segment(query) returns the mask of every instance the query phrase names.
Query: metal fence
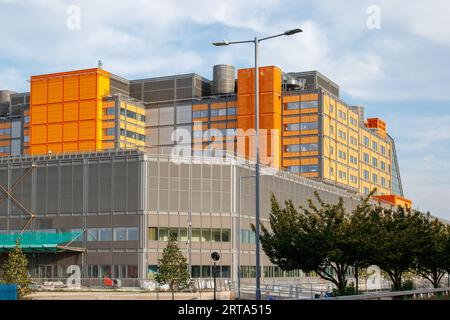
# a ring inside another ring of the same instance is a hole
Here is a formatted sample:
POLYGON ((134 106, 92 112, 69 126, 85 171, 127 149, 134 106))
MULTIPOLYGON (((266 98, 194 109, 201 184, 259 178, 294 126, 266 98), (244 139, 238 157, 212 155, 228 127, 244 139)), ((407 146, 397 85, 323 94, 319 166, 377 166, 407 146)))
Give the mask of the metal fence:
MULTIPOLYGON (((39 291, 90 290, 110 290, 135 291, 147 291, 151 292, 158 291, 168 291, 169 287, 166 285, 159 285, 155 280, 139 279, 112 279, 111 283, 107 284, 102 278, 84 278, 80 279, 79 286, 77 282, 68 282, 66 278, 50 278, 42 279, 33 278, 30 286, 32 290, 39 291)), ((201 279, 191 279, 188 287, 178 291, 191 292, 210 292, 214 290, 214 278, 203 278, 201 279)), ((218 278, 216 281, 216 291, 221 292, 229 291, 232 287, 230 279, 218 278)))

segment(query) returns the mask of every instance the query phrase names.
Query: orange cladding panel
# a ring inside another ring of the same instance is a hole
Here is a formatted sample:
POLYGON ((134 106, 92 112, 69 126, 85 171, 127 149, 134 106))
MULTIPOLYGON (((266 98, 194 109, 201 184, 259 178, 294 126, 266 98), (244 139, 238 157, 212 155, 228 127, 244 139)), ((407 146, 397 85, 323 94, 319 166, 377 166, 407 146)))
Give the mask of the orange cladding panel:
POLYGON ((63 118, 63 108, 61 103, 55 103, 57 104, 52 104, 48 105, 48 123, 62 122, 63 118))
POLYGON ((55 103, 62 102, 63 100, 63 80, 62 76, 57 78, 52 78, 48 80, 48 103, 55 103))

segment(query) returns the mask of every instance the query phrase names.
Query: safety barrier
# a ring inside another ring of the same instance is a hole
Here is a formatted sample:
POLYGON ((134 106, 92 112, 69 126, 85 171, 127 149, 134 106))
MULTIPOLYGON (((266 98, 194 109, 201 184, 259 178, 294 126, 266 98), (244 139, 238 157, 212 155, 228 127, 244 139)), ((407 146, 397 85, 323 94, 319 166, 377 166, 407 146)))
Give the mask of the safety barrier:
POLYGON ((0 284, 0 300, 17 300, 17 285, 15 284, 0 284))

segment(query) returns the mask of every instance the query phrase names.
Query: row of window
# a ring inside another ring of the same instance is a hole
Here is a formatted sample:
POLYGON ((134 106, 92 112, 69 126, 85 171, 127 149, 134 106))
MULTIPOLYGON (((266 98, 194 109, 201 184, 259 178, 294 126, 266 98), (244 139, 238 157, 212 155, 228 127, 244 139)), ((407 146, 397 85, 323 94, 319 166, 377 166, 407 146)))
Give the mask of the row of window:
MULTIPOLYGON (((363 138, 363 142, 366 147, 370 147, 370 141, 369 137, 365 136, 363 138)), ((378 143, 376 141, 372 141, 372 149, 377 152, 378 152, 378 143)), ((386 150, 385 146, 381 146, 380 149, 381 154, 385 156, 386 156, 386 150)), ((390 156, 390 151, 389 153, 389 158, 390 156)))
MULTIPOLYGON (((363 153, 363 160, 366 164, 370 164, 370 158, 369 154, 365 153, 363 153)), ((372 166, 378 168, 378 160, 376 157, 372 157, 372 166)), ((383 160, 382 162, 381 160, 380 165, 381 170, 386 171, 386 164, 383 160)), ((390 165, 388 165, 388 171, 386 172, 390 172, 390 165)))
POLYGON ((287 171, 293 173, 311 173, 318 172, 318 165, 305 165, 301 166, 291 166, 287 167, 287 171))
MULTIPOLYGON (((228 107, 230 108, 216 109, 211 109, 210 112, 211 117, 222 116, 235 116, 237 113, 237 108, 235 107, 228 107)), ((192 117, 195 118, 207 118, 208 116, 208 110, 203 110, 199 111, 193 111, 192 113, 192 117)))
MULTIPOLYGON (((192 274, 191 272, 191 278, 212 278, 214 275, 218 278, 231 278, 231 267, 228 265, 216 265, 216 267, 209 265, 191 265, 192 274)), ((151 280, 155 278, 155 276, 158 272, 158 266, 154 265, 149 265, 148 267, 147 278, 151 280)))
POLYGON ((296 102, 292 102, 285 104, 285 109, 290 110, 304 109, 313 108, 318 108, 318 101, 316 100, 312 101, 308 101, 296 102))
POLYGON ((138 265, 95 265, 88 265, 88 278, 97 278, 110 277, 118 279, 134 279, 138 278, 138 265))
POLYGON ((221 135, 223 137, 228 136, 232 137, 236 136, 236 128, 221 129, 217 129, 215 128, 213 129, 201 130, 197 130, 193 131, 193 138, 195 139, 199 139, 205 137, 205 139, 213 136, 216 137, 221 135))
MULTIPOLYGON (((191 236, 192 242, 230 242, 231 234, 231 229, 199 228, 191 228, 191 236)), ((188 228, 167 228, 149 227, 148 238, 151 241, 168 241, 171 235, 175 236, 178 241, 188 242, 189 238, 188 233, 188 228)))
POLYGON ((289 152, 303 152, 314 151, 318 151, 318 144, 316 143, 310 143, 308 144, 303 144, 289 145, 286 147, 286 151, 289 152))
POLYGON ((137 227, 131 227, 127 228, 121 227, 119 228, 88 228, 87 233, 87 240, 90 241, 135 241, 139 240, 139 233, 137 227))
POLYGON ((307 130, 311 130, 318 129, 318 122, 305 122, 301 123, 287 124, 286 129, 286 131, 294 131, 307 130))
POLYGON ((7 136, 11 135, 11 128, 0 128, 0 136, 7 136))
MULTIPOLYGON (((364 170, 363 174, 364 178, 366 181, 370 181, 370 175, 369 171, 365 170, 364 170)), ((372 179, 371 181, 376 184, 378 184, 379 182, 378 177, 379 176, 375 173, 372 174, 372 179)), ((382 176, 380 180, 380 184, 384 187, 386 187, 386 179, 383 177, 382 176)))
POLYGON ((120 130, 120 135, 122 136, 126 136, 126 137, 141 141, 145 141, 145 135, 134 132, 129 130, 126 130, 122 128, 120 130))
POLYGON ((120 114, 129 118, 130 118, 143 122, 145 122, 145 116, 137 113, 130 110, 126 110, 123 108, 120 109, 120 114))

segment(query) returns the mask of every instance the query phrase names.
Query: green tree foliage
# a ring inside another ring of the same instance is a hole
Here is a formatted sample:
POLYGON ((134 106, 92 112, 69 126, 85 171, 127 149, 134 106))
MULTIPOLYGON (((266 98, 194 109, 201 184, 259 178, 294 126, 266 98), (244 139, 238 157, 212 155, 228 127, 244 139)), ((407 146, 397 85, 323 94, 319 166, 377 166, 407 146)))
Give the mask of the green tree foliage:
POLYGON ((175 290, 179 290, 188 287, 190 278, 188 270, 188 266, 185 258, 179 248, 177 244, 176 236, 171 235, 167 246, 163 251, 161 260, 159 258, 158 272, 155 278, 159 284, 168 284, 172 293, 172 300, 174 300, 174 294, 175 290))
MULTIPOLYGON (((285 270, 301 269, 306 272, 314 271, 322 278, 331 282, 337 287, 337 293, 342 295, 346 293, 347 282, 346 275, 350 266, 356 263, 365 265, 364 259, 358 255, 363 249, 356 245, 361 242, 355 239, 362 239, 360 230, 355 231, 352 229, 358 227, 362 224, 352 224, 351 215, 347 214, 344 207, 344 202, 342 198, 335 204, 325 203, 316 192, 315 197, 319 205, 314 204, 312 200, 308 200, 308 208, 301 207, 298 212, 291 201, 285 201, 285 207, 281 208, 275 197, 271 198, 270 231, 262 224, 261 229, 262 233, 260 238, 263 250, 272 262, 285 270)), ((358 208, 361 212, 368 209, 358 208)))
POLYGON ((4 282, 10 284, 17 284, 18 290, 18 298, 23 299, 32 292, 29 287, 30 281, 29 276, 27 268, 28 264, 27 258, 20 248, 20 241, 19 238, 16 242, 16 246, 14 250, 9 253, 7 258, 2 268, 3 269, 3 273, 2 277, 4 282))
POLYGON ((422 245, 417 248, 415 271, 421 276, 431 282, 434 288, 438 288, 441 280, 447 270, 445 263, 446 257, 446 248, 448 236, 445 225, 437 219, 433 219, 428 215, 423 218, 422 240, 422 245))
POLYGON ((373 249, 368 255, 369 261, 373 264, 379 266, 389 277, 392 282, 393 290, 398 291, 402 289, 402 276, 415 267, 415 260, 419 251, 417 250, 423 247, 424 241, 423 237, 424 217, 420 212, 407 210, 401 207, 395 208, 384 208, 376 205, 371 214, 375 217, 371 220, 374 224, 370 227, 372 232, 367 235, 373 243, 373 249))

